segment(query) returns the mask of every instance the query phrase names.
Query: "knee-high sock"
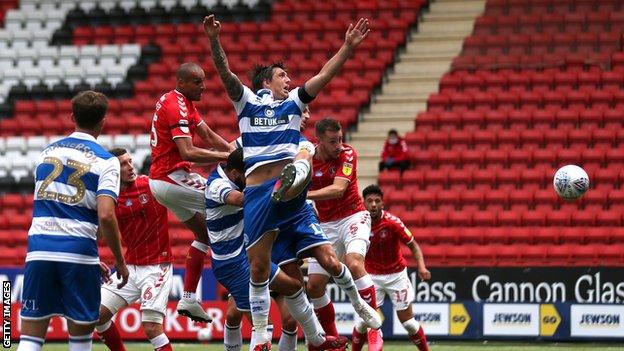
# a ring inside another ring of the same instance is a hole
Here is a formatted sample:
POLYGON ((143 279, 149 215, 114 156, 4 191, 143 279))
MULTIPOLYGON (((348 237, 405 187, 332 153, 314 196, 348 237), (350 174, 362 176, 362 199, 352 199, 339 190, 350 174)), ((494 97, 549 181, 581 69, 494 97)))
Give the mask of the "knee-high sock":
POLYGON ((168 338, 164 333, 163 333, 151 339, 150 338, 150 342, 156 351, 172 351, 172 347, 168 338))
POLYGON ((111 351, 126 351, 126 350, 115 323, 110 321, 100 326, 96 326, 96 330, 104 343, 111 351))
POLYGON ((325 340, 322 327, 317 318, 310 303, 308 301, 302 288, 298 292, 293 295, 287 296, 285 298, 286 303, 293 317, 302 327, 305 336, 308 342, 316 346, 322 344, 325 340))
MULTIPOLYGON (((255 343, 264 343, 270 340, 271 336, 269 335, 267 327, 268 325, 268 317, 270 305, 270 295, 268 285, 269 281, 257 283, 250 281, 249 294, 252 322, 258 341, 255 343)), ((254 345, 252 343, 252 350, 254 345)))
POLYGON ((236 326, 231 326, 226 323, 224 333, 224 345, 225 351, 240 351, 242 346, 242 335, 240 325, 236 326))
POLYGON ((376 299, 376 293, 374 285, 370 275, 366 274, 354 282, 358 290, 359 295, 361 296, 363 300, 367 302, 369 305, 375 309, 378 307, 376 299))
POLYGON ((335 320, 335 312, 333 304, 330 299, 326 292, 324 295, 318 298, 312 298, 310 299, 314 307, 314 310, 317 317, 324 330, 327 335, 338 336, 337 328, 335 320))
POLYGON ((279 340, 278 347, 278 351, 296 351, 297 347, 297 328, 296 330, 292 332, 282 329, 282 332, 279 340))
POLYGON ((292 186, 294 188, 298 187, 299 185, 303 183, 308 179, 311 168, 310 164, 307 160, 301 159, 297 160, 292 164, 295 166, 296 172, 295 179, 292 186))
POLYGON ((343 263, 342 265, 342 269, 341 273, 337 276, 333 276, 334 282, 347 294, 350 299, 352 304, 357 302, 361 300, 351 274, 347 268, 343 263))
POLYGON ((80 336, 70 335, 69 338, 69 351, 92 351, 92 333, 85 335, 78 335, 80 336))
POLYGON ((20 341, 18 345, 17 351, 41 351, 43 345, 45 341, 43 338, 41 338, 25 335, 20 336, 20 341))
POLYGON ((417 347, 419 351, 429 351, 427 340, 422 327, 416 320, 412 318, 403 323, 402 324, 408 333, 410 339, 417 347))
POLYGON ((185 262, 184 289, 183 298, 195 300, 195 294, 202 271, 205 257, 209 247, 205 244, 198 241, 193 241, 187 255, 185 262))

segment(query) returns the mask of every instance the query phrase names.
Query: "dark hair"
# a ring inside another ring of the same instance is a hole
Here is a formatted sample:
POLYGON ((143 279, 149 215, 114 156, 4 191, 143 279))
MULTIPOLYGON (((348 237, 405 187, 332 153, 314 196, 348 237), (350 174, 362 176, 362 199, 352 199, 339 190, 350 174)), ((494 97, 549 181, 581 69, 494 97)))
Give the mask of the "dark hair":
POLYGON ((383 200, 383 193, 381 189, 378 185, 373 184, 368 186, 363 190, 363 195, 362 195, 365 200, 367 196, 375 194, 380 196, 383 200))
POLYGON ((276 68, 280 68, 286 70, 284 63, 280 61, 265 65, 255 65, 249 73, 249 77, 252 83, 252 87, 255 92, 263 88, 263 83, 266 81, 271 81, 273 76, 273 70, 276 68))
POLYGON ((388 133, 388 135, 389 135, 393 134, 398 135, 398 131, 395 129, 390 129, 388 133))
POLYGON ((323 135, 327 130, 331 131, 336 132, 341 130, 341 126, 339 122, 332 118, 327 117, 323 119, 316 122, 315 127, 317 135, 318 136, 323 135))
POLYGON ((231 152, 227 159, 226 168, 229 170, 237 170, 243 172, 244 170, 243 152, 242 148, 238 148, 231 152))
POLYGON ((101 122, 105 116, 108 108, 108 101, 105 95, 101 93, 89 90, 80 92, 71 100, 72 106, 72 112, 76 125, 81 128, 90 129, 95 128, 97 124, 101 122))
POLYGON ((126 149, 122 148, 113 148, 109 150, 109 153, 113 155, 114 156, 118 157, 128 153, 126 149))

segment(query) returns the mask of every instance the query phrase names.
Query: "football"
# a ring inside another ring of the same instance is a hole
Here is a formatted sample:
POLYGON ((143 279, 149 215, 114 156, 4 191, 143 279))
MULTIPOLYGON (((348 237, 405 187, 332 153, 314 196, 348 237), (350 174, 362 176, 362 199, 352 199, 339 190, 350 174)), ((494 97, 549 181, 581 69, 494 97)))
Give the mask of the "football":
POLYGON ((589 188, 589 177, 583 168, 575 165, 567 165, 560 168, 555 174, 553 181, 553 185, 556 192, 560 197, 566 200, 575 200, 581 197, 589 188))
POLYGON ((206 328, 202 328, 197 331, 197 338, 198 340, 203 342, 208 341, 212 339, 212 328, 210 327, 204 327, 206 328))

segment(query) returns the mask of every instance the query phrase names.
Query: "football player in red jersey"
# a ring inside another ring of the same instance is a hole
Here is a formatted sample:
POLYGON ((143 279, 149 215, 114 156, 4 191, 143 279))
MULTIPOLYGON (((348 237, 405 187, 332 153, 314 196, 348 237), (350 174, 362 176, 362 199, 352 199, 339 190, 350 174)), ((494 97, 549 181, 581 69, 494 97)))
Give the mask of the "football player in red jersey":
MULTIPOLYGON (((417 264, 418 275, 420 279, 427 280, 431 278, 431 273, 427 270, 421 250, 408 228, 406 228, 400 219, 384 210, 383 193, 377 185, 370 185, 363 190, 363 197, 366 208, 370 213, 372 221, 372 233, 370 241, 370 248, 366 256, 365 265, 366 269, 370 274, 375 285, 377 301, 382 304, 386 295, 390 298, 396 310, 398 318, 408 333, 410 340, 418 347, 419 351, 429 351, 423 328, 419 324, 413 317, 412 304, 414 297, 414 289, 407 274, 406 261, 401 253, 400 242, 408 246, 417 264)), ((366 330, 366 325, 362 321, 355 326, 354 333, 366 330)), ((353 343, 352 347, 354 351, 359 351, 362 347, 362 343, 353 343)))
MULTIPOLYGON (((320 224, 338 255, 347 266, 353 277, 360 296, 373 308, 377 308, 375 289, 370 276, 365 270, 364 259, 368 249, 371 224, 370 214, 366 210, 360 197, 357 182, 357 152, 349 145, 342 143, 342 126, 335 120, 328 117, 317 122, 315 126, 318 143, 313 160, 313 173, 308 198, 314 201, 318 211, 320 224)), ((308 293, 325 332, 331 335, 337 335, 334 307, 325 291, 330 275, 312 258, 309 269, 308 293)), ((383 343, 379 330, 371 329, 368 334, 369 348, 374 351, 381 350, 383 343)))
POLYGON ((123 242, 126 247, 125 258, 130 274, 127 284, 120 289, 111 281, 101 287, 101 296, 100 317, 96 329, 110 350, 126 351, 116 326, 110 319, 120 308, 137 301, 141 301, 142 325, 145 333, 155 350, 160 351, 173 350, 163 330, 163 319, 172 285, 172 256, 168 228, 167 209, 155 200, 150 190, 148 176, 137 175, 131 157, 125 149, 116 148, 109 151, 120 161, 120 192, 116 208, 116 213, 123 242))
POLYGON ((205 73, 201 67, 194 63, 184 63, 178 69, 176 75, 177 80, 176 89, 162 95, 156 104, 156 111, 153 118, 150 140, 152 153, 149 186, 155 198, 172 212, 188 228, 194 233, 195 239, 189 249, 185 266, 184 291, 177 308, 179 313, 197 321, 209 322, 210 319, 197 300, 195 294, 208 248, 208 240, 205 219, 204 189, 206 180, 202 176, 191 172, 191 162, 208 163, 226 159, 233 147, 208 127, 199 114, 193 101, 199 101, 204 90, 205 73), (193 138, 195 134, 220 151, 204 149, 193 145, 193 138))

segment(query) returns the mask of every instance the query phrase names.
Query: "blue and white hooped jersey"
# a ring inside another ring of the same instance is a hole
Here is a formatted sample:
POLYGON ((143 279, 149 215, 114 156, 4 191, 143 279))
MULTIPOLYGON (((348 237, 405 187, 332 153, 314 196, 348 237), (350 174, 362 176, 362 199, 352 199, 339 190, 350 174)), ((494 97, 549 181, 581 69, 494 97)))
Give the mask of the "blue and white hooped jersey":
POLYGON ((256 96, 249 88, 244 86, 243 94, 239 101, 233 102, 238 118, 239 128, 241 133, 245 166, 245 175, 249 175, 254 169, 262 165, 288 159, 294 158, 296 154, 300 136, 301 115, 305 105, 300 99, 298 94, 299 88, 291 90, 287 99, 283 100, 274 100, 271 92, 265 89, 260 90, 256 96))
POLYGON ((243 208, 231 205, 225 203, 225 199, 231 191, 240 189, 232 182, 231 182, 220 165, 209 175, 207 182, 205 191, 206 213, 206 222, 212 253, 212 259, 222 261, 238 257, 241 253, 245 255, 244 249, 243 222, 243 208))
POLYGON ((99 260, 96 236, 98 227, 97 196, 107 195, 116 200, 119 193, 120 181, 120 164, 117 158, 105 150, 91 135, 76 132, 47 146, 40 154, 35 171, 36 179, 33 208, 33 220, 28 235, 28 249, 26 261, 43 260, 87 264, 98 264, 99 260))

